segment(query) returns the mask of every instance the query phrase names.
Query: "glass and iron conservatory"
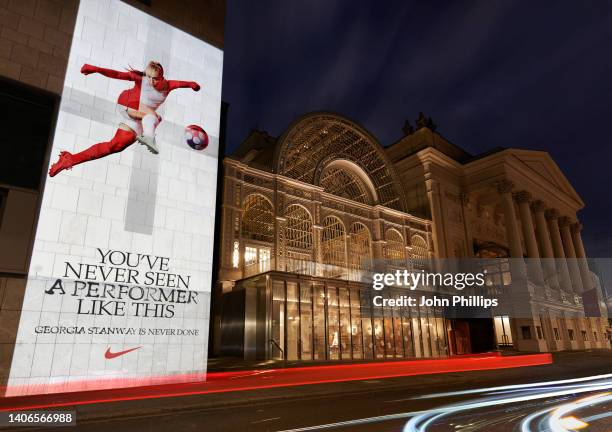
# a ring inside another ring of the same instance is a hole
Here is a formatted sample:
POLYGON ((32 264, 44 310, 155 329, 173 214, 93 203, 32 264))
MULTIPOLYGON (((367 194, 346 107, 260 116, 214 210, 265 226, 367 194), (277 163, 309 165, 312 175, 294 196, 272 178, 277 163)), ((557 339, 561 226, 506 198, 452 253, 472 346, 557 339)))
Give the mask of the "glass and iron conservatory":
POLYGON ((217 349, 221 354, 242 356, 253 359, 319 360, 346 360, 444 356, 448 354, 447 339, 448 329, 441 310, 434 308, 386 308, 374 306, 371 299, 372 291, 369 276, 376 266, 377 271, 409 268, 421 265, 431 256, 431 222, 406 213, 401 182, 379 143, 366 131, 347 119, 328 113, 306 115, 296 122, 278 140, 255 130, 233 156, 225 160, 221 266, 218 298, 222 312, 216 318, 218 328, 217 349))

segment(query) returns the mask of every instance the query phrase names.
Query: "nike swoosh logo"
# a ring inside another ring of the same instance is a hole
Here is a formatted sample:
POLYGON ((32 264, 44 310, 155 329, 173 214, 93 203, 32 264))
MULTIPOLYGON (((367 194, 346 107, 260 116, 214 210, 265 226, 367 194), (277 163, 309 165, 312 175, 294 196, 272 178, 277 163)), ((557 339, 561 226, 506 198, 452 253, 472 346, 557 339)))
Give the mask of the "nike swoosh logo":
POLYGON ((130 352, 138 349, 143 347, 137 347, 117 352, 114 353, 110 351, 110 346, 106 351, 104 355, 105 359, 112 359, 121 356, 130 352))

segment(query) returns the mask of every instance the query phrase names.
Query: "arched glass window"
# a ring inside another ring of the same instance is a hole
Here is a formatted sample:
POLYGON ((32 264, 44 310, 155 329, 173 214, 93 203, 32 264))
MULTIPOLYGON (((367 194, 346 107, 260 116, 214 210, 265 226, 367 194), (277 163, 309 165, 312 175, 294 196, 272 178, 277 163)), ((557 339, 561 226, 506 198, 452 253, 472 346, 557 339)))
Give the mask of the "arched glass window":
POLYGON ((319 185, 321 177, 316 169, 332 159, 350 161, 362 169, 370 179, 373 187, 367 191, 375 193, 371 196, 381 205, 399 210, 404 210, 400 197, 401 188, 399 179, 392 164, 379 143, 357 125, 349 120, 336 115, 325 113, 314 113, 305 116, 298 120, 283 135, 279 142, 278 164, 275 170, 278 174, 312 184, 317 180, 319 185))
POLYGON ((349 267, 351 274, 351 279, 356 280, 361 280, 361 272, 366 271, 371 269, 371 237, 368 229, 364 224, 357 222, 351 224, 349 242, 349 267))
POLYGON ((285 212, 286 222, 285 236, 287 249, 287 271, 297 273, 314 274, 314 269, 312 256, 313 242, 312 218, 306 209, 299 205, 289 205, 285 212))
POLYGON ((416 268, 425 269, 427 268, 427 261, 429 257, 427 243, 421 236, 415 234, 411 238, 411 259, 413 262, 413 264, 416 268))
POLYGON ((324 268, 324 275, 327 277, 343 277, 346 272, 346 234, 345 229, 342 223, 337 217, 331 216, 327 216, 323 222, 322 245, 322 253, 324 268))
POLYGON ((385 251, 385 258, 389 261, 395 264, 402 265, 405 263, 405 248, 404 241, 402 236, 397 230, 393 229, 389 229, 386 233, 385 238, 386 242, 385 251))
POLYGON ((367 204, 372 204, 372 199, 366 187, 361 179, 355 174, 343 168, 333 166, 324 170, 321 176, 320 184, 328 193, 354 201, 367 204))
POLYGON ((247 197, 244 203, 244 211, 242 221, 241 232, 243 238, 262 241, 270 243, 274 242, 274 217, 272 205, 267 199, 260 195, 256 194, 252 194, 247 197))

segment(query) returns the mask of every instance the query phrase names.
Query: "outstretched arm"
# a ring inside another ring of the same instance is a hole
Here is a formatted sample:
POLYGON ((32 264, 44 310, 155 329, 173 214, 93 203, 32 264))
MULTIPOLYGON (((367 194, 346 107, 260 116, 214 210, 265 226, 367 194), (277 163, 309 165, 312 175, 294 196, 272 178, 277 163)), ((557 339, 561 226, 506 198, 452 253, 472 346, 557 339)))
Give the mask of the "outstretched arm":
POLYGON ((104 68, 99 67, 88 64, 84 64, 81 69, 81 73, 88 75, 94 73, 99 73, 107 77, 115 79, 134 81, 137 81, 141 76, 131 71, 118 71, 110 69, 104 68))
POLYGON ((178 88, 190 88, 194 90, 195 91, 199 91, 200 87, 198 83, 193 81, 168 80, 168 90, 171 91, 178 88))

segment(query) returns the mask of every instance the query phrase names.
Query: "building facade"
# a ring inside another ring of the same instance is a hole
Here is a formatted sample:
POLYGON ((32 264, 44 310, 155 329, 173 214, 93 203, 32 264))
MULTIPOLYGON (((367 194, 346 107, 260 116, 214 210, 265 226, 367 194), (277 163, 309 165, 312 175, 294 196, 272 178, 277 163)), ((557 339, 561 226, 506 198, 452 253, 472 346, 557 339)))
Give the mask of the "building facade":
MULTIPOLYGON (((130 29, 142 39, 147 28, 118 14, 112 1, 50 0, 8 0, 0 3, 0 103, 3 113, 3 147, 5 151, 0 161, 0 387, 4 393, 14 359, 16 340, 20 321, 24 316, 24 297, 46 180, 54 131, 62 128, 56 125, 61 104, 75 106, 74 101, 92 101, 103 93, 105 83, 95 91, 72 93, 72 98, 66 96, 64 85, 70 58, 75 65, 94 51, 102 52, 96 62, 108 67, 113 62, 123 65, 120 60, 129 55, 126 39, 117 35, 130 29), (75 35, 82 35, 84 49, 76 52, 70 48, 75 35), (77 26, 77 16, 80 12, 87 16, 88 27, 77 26)), ((127 0, 123 2, 149 17, 151 23, 163 22, 183 31, 219 49, 223 49, 225 10, 225 1, 187 1, 159 0, 153 1, 127 0)), ((35 359, 31 353, 22 363, 35 363, 40 366, 42 376, 49 376, 58 371, 57 364, 41 357, 35 359)), ((81 231, 76 219, 70 222, 55 221, 47 226, 52 232, 81 231)), ((76 351, 66 344, 64 357, 70 360, 76 351)), ((141 41, 132 41, 132 48, 145 49, 141 41)), ((81 135, 88 135, 90 127, 80 128, 81 135)), ((67 147, 71 142, 68 136, 64 135, 67 147)), ((121 209, 114 208, 113 213, 121 215, 121 209)), ((82 108, 84 114, 93 111, 82 108)))
POLYGON ((312 113, 299 118, 278 138, 254 130, 232 156, 225 158, 219 283, 215 311, 215 349, 218 354, 243 356, 250 359, 342 360, 445 356, 508 347, 523 351, 548 351, 608 347, 605 329, 607 318, 595 277, 588 267, 576 213, 585 205, 547 153, 535 151, 502 148, 476 158, 437 134, 432 122, 420 117, 416 130, 405 126, 403 138, 385 149, 373 136, 356 123, 333 113, 312 113), (517 314, 501 306, 487 316, 469 320, 453 317, 451 311, 433 307, 389 308, 372 306, 371 272, 426 268, 433 259, 491 259, 496 269, 488 274, 487 285, 506 296, 512 281, 511 262, 518 259, 529 263, 523 289, 513 288, 512 302, 527 305, 527 313, 517 314), (585 313, 584 299, 590 300, 594 313, 585 313))

